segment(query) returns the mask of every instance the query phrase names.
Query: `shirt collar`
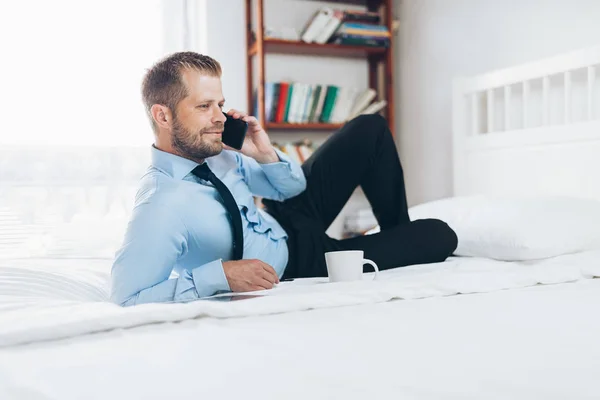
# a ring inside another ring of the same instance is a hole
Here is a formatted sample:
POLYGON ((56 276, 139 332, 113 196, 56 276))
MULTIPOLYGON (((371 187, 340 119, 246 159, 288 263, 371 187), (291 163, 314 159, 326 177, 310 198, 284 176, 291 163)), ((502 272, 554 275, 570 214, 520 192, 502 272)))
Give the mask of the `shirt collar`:
POLYGON ((157 149, 153 144, 151 147, 151 160, 152 166, 163 171, 163 172, 177 180, 181 180, 189 174, 199 164, 194 161, 181 157, 180 156, 157 149))

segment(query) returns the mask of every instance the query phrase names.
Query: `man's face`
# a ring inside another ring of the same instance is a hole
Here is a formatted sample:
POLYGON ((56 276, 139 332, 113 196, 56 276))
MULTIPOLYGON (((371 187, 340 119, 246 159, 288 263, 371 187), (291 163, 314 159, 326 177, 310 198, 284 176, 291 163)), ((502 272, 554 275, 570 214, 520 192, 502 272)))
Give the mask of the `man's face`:
POLYGON ((223 147, 221 134, 224 128, 224 123, 226 119, 221 110, 224 102, 220 78, 206 75, 194 70, 186 69, 182 74, 182 80, 188 91, 188 96, 178 103, 173 117, 172 136, 172 146, 181 156, 198 160, 204 159, 218 154, 222 151, 223 147))

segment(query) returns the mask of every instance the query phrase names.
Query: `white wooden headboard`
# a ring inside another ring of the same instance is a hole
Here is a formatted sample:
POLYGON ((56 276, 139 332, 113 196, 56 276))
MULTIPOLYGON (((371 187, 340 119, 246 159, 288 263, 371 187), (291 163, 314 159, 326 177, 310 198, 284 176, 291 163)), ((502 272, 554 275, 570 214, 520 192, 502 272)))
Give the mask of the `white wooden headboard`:
POLYGON ((466 78, 455 78, 453 92, 453 126, 454 196, 477 194, 498 195, 523 195, 556 194, 600 199, 600 75, 600 46, 580 50, 509 68, 466 78))

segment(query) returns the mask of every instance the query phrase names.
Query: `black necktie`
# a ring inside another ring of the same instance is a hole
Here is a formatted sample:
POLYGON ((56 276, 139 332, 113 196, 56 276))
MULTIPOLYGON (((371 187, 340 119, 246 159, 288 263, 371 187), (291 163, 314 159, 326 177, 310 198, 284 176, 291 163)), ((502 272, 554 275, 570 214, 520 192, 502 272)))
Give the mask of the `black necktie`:
POLYGON ((236 202, 232 194, 223 182, 215 176, 206 163, 204 163, 194 168, 192 173, 201 179, 211 182, 215 187, 222 199, 225 207, 230 217, 233 233, 233 260, 239 260, 243 258, 243 234, 241 216, 236 202))

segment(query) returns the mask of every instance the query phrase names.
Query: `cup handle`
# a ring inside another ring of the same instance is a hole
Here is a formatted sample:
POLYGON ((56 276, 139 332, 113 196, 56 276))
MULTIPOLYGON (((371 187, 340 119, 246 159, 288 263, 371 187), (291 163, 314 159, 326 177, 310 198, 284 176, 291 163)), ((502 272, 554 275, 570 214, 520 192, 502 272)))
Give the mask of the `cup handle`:
POLYGON ((379 269, 376 263, 371 260, 367 259, 363 259, 363 265, 366 264, 367 264, 371 265, 374 269, 375 275, 374 273, 373 280, 376 280, 379 272, 379 269))

